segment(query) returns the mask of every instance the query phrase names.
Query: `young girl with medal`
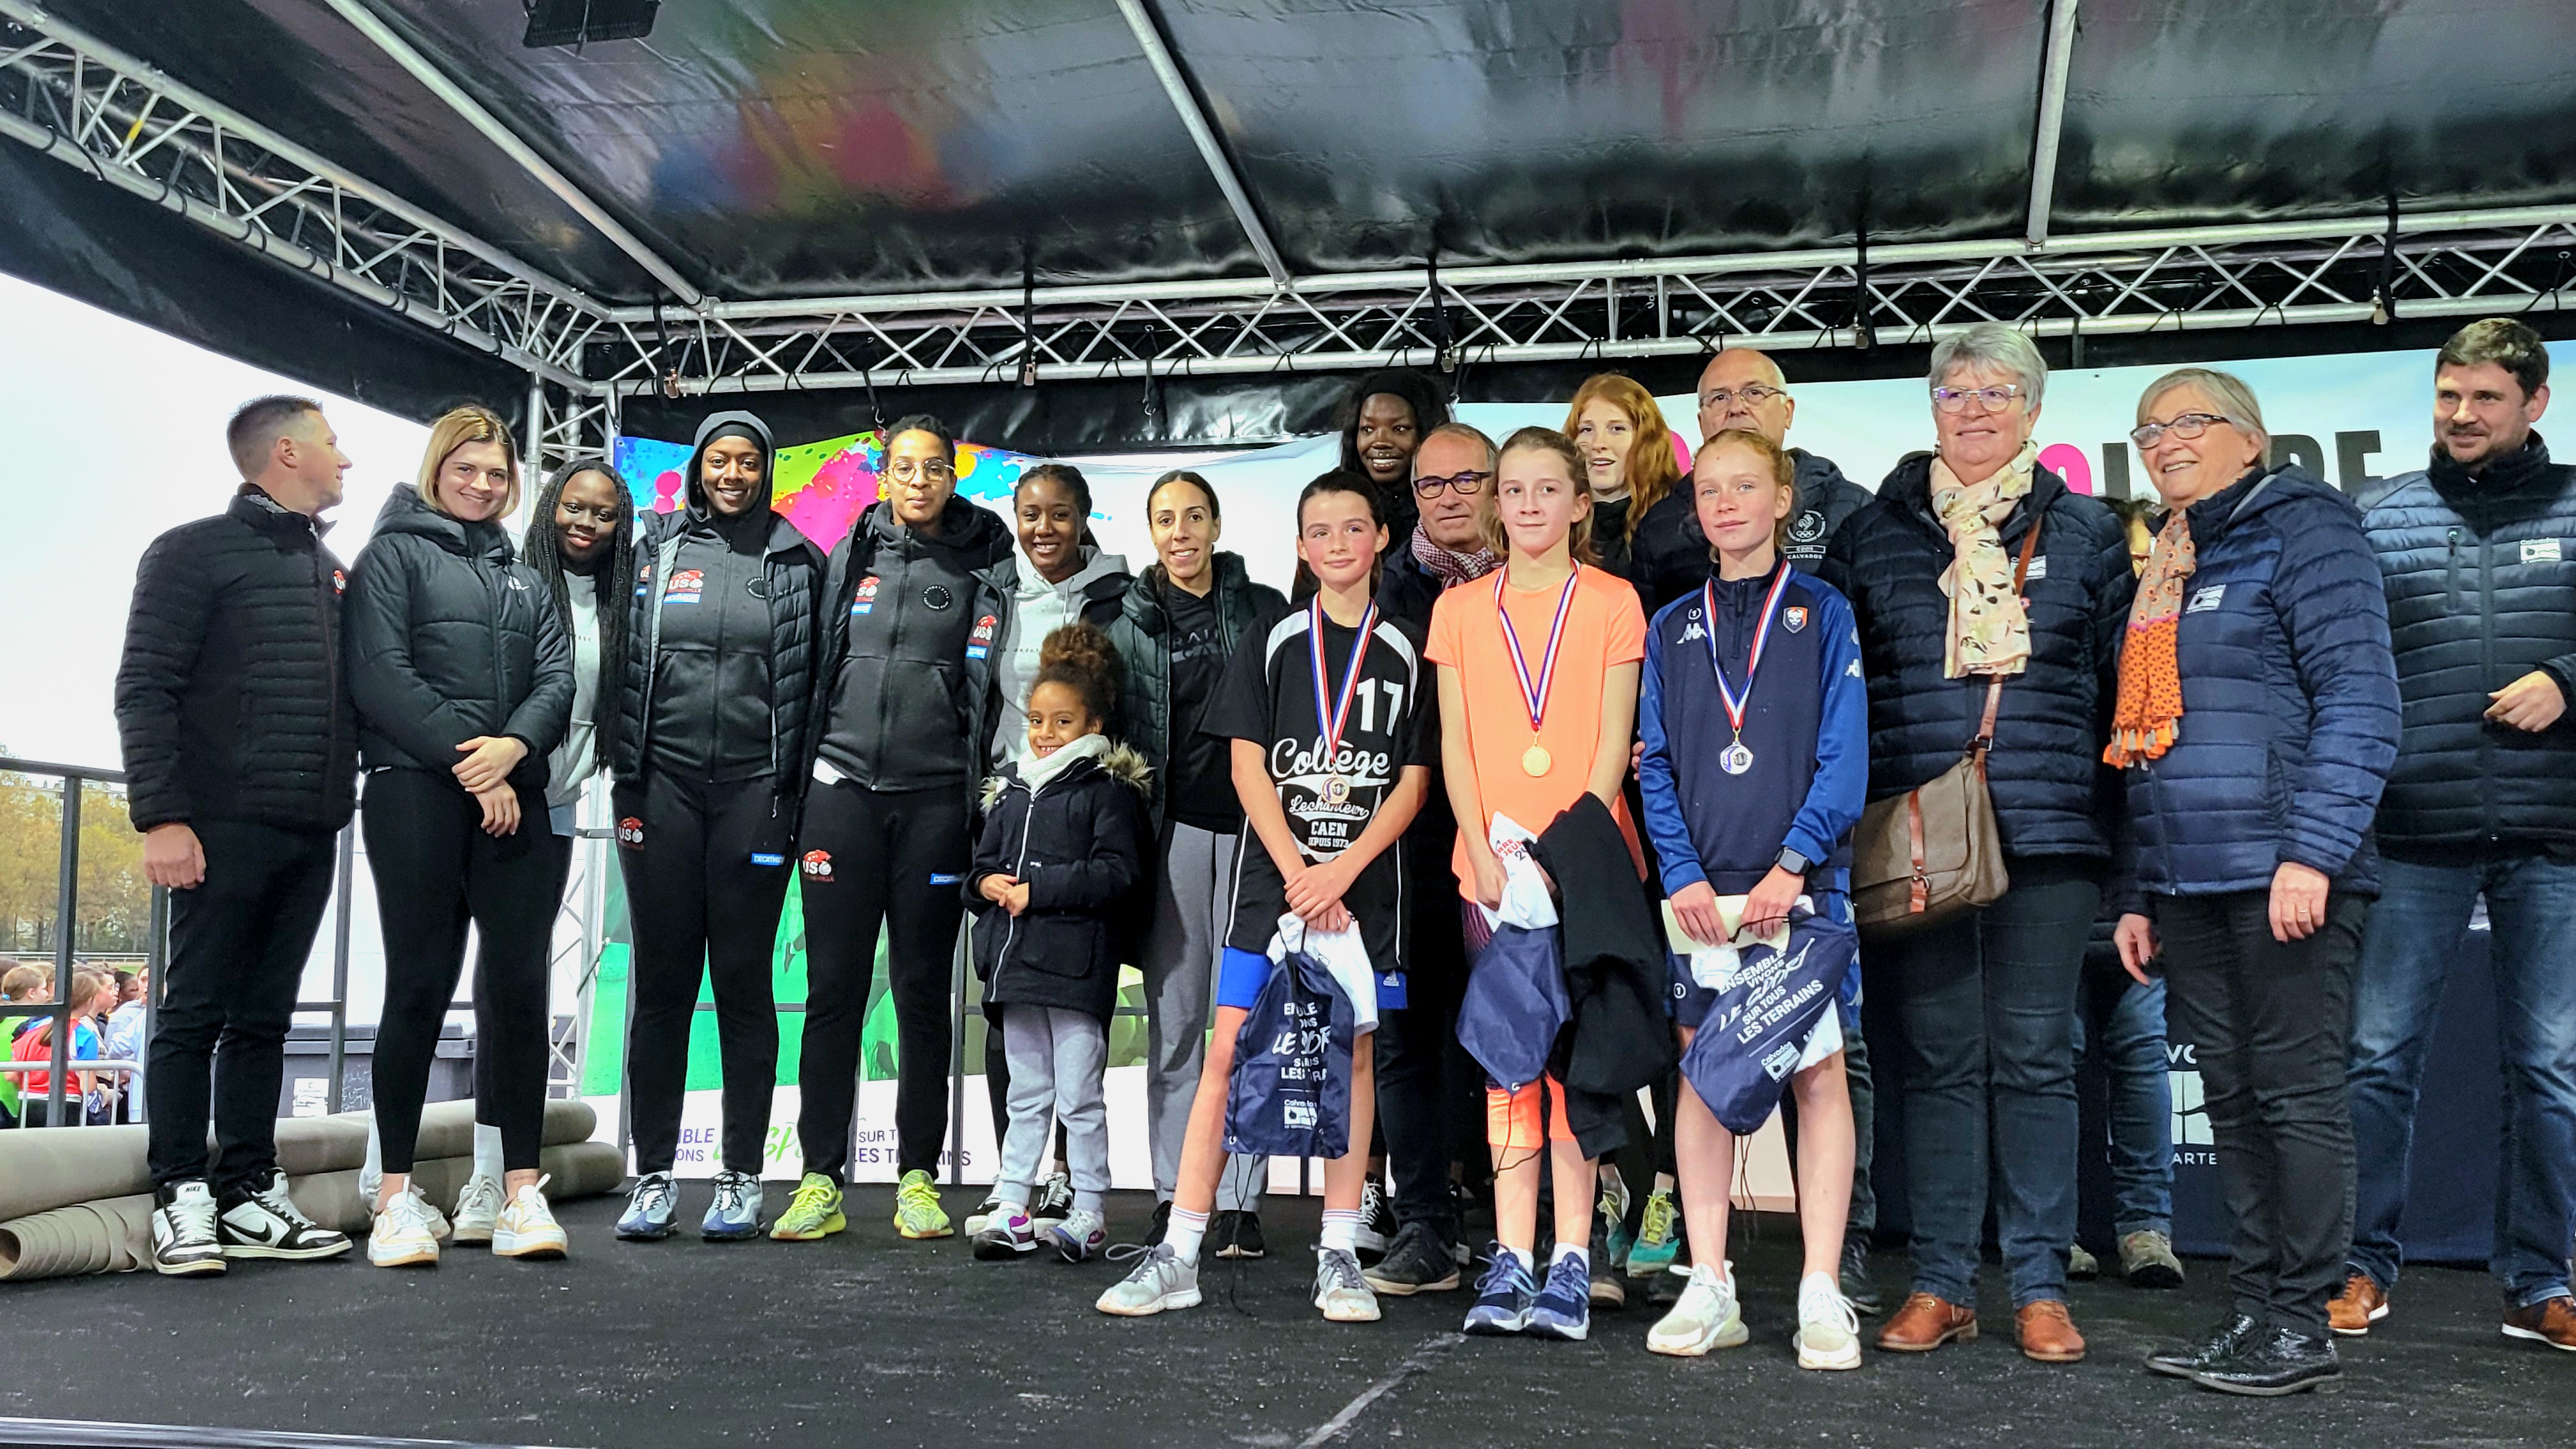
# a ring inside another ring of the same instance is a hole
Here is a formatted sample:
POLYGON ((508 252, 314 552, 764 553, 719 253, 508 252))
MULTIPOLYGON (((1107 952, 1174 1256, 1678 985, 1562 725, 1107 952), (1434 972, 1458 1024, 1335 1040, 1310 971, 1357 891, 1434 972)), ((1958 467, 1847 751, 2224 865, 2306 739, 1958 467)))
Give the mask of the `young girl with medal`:
MULTIPOLYGON (((1748 943, 1784 929, 1802 897, 1814 912, 1849 925, 1850 835, 1864 807, 1867 765, 1867 702, 1852 611, 1841 593, 1792 567, 1778 552, 1793 502, 1793 461, 1763 434, 1729 429, 1704 442, 1690 483, 1715 566, 1701 587, 1660 609, 1651 626, 1640 707, 1641 781, 1646 819, 1674 924, 1701 947, 1748 943)), ((1837 1286, 1856 1144, 1841 1047, 1842 1011, 1827 1010, 1808 1039, 1791 1081, 1799 1125, 1796 1173, 1804 1254, 1797 1343, 1802 1368, 1856 1369, 1861 1359, 1854 1313, 1837 1286)), ((1748 1339, 1725 1254, 1735 1141, 1685 1079, 1676 1111, 1676 1148, 1684 1218, 1694 1269, 1676 1305, 1649 1333, 1650 1351, 1692 1357, 1748 1339)), ((1686 1045, 1717 995, 1698 981, 1689 957, 1674 952, 1669 1003, 1686 1045)), ((1852 1001, 1857 967, 1841 991, 1852 1001)))
MULTIPOLYGON (((1587 792, 1601 799, 1617 820, 1642 878, 1645 862, 1621 788, 1628 769, 1646 624, 1633 586, 1592 561, 1587 472, 1572 442, 1553 430, 1526 427, 1507 440, 1498 458, 1494 508, 1485 521, 1488 547, 1507 557, 1492 579, 1446 590, 1433 610, 1428 656, 1438 669, 1443 770, 1460 831, 1453 859, 1471 953, 1481 952, 1492 935, 1480 908, 1501 905, 1507 873, 1489 841, 1496 814, 1538 836, 1587 792)), ((1562 1085, 1549 1078, 1510 1092, 1488 1087, 1488 1139, 1496 1170, 1497 1239, 1467 1325, 1470 1332, 1517 1333, 1525 1329, 1576 1340, 1588 1333, 1590 1278, 1588 1249, 1598 1161, 1583 1157, 1566 1120, 1562 1085), (1551 1160, 1557 1244, 1541 1289, 1534 1257, 1541 1149, 1551 1160)))
POLYGON ((1400 952, 1405 886, 1397 843, 1428 792, 1428 744, 1422 724, 1425 677, 1419 640, 1407 625, 1380 615, 1373 597, 1377 557, 1387 541, 1374 486, 1362 475, 1337 470, 1310 482, 1298 500, 1297 556, 1319 582, 1308 601, 1273 612, 1245 636, 1203 718, 1203 732, 1230 741, 1234 785, 1252 840, 1238 852, 1234 904, 1217 983, 1215 1028, 1193 1103, 1165 1237, 1095 1304, 1105 1314, 1140 1317, 1199 1304, 1198 1263, 1225 1163, 1223 1123, 1239 1032, 1274 968, 1267 949, 1286 915, 1321 933, 1356 928, 1368 958, 1363 969, 1333 972, 1351 999, 1360 1034, 1352 1050, 1348 1151, 1329 1161, 1313 1302, 1331 1322, 1375 1321, 1380 1311, 1355 1257, 1375 1104, 1371 1030, 1379 1010, 1403 1007, 1400 952))

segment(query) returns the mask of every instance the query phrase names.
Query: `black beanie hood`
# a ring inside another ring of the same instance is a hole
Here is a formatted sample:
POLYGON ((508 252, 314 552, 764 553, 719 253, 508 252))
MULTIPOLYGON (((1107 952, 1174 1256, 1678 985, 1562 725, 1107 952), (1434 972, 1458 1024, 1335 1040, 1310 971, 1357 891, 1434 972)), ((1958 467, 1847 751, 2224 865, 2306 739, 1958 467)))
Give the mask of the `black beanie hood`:
POLYGON ((684 500, 689 512, 703 518, 717 517, 700 481, 704 453, 715 440, 730 437, 751 441, 761 450, 763 461, 762 476, 764 485, 744 517, 769 514, 775 486, 775 446, 768 426, 756 415, 746 411, 728 411, 711 415, 699 425, 685 472, 684 500))

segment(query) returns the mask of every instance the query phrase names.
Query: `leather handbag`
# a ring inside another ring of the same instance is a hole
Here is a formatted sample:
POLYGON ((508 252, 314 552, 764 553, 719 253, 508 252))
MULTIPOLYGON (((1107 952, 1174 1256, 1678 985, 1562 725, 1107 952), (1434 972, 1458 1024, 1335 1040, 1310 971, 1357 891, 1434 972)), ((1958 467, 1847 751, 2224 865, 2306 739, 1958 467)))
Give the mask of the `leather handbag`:
MULTIPOLYGON (((1896 940, 2001 898, 2010 883, 1987 781, 1986 758, 1991 751, 2004 675, 1991 677, 1977 729, 1958 762, 1916 789, 1867 806, 1855 831, 1851 897, 1855 922, 1865 942, 1896 940)), ((2042 520, 2035 515, 2021 550, 2015 574, 2016 593, 2024 591, 2042 520)))

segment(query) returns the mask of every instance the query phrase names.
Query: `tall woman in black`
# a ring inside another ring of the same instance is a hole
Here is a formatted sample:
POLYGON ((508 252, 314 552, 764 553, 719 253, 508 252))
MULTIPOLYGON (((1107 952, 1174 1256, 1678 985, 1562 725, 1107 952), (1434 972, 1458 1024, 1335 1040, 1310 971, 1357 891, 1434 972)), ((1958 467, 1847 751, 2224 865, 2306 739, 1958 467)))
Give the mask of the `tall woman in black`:
POLYGON ((544 828, 546 759, 565 733, 575 683, 566 636, 533 571, 517 561, 500 521, 517 505, 517 459, 506 424, 486 409, 465 406, 436 423, 417 486, 396 488, 350 573, 342 644, 366 776, 362 829, 378 896, 386 963, 384 1010, 374 1053, 375 1104, 384 1167, 368 1254, 380 1266, 435 1265, 439 1251, 431 1214, 409 1177, 430 1064, 461 971, 469 923, 481 938, 474 993, 491 1028, 477 1050, 491 1055, 492 1111, 502 1132, 506 1199, 491 1240, 497 1256, 561 1256, 567 1243, 541 1196, 538 1168, 547 1048, 548 952, 564 841, 544 828))
POLYGON ((948 1127, 952 963, 964 906, 963 881, 971 858, 971 807, 997 708, 991 678, 1006 593, 1016 585, 1011 532, 998 515, 957 496, 954 436, 934 418, 912 415, 886 429, 880 500, 864 511, 830 557, 816 674, 814 746, 801 841, 809 979, 800 1071, 804 1179, 771 1236, 806 1241, 840 1230, 863 1025, 880 927, 884 929, 898 1040, 896 1229, 906 1238, 943 1238, 953 1231, 932 1183, 948 1127))
POLYGON ((761 1167, 775 1083, 778 1039, 771 971, 799 794, 820 556, 794 525, 771 509, 773 446, 765 423, 745 412, 711 415, 698 428, 678 510, 644 521, 617 720, 610 745, 616 835, 634 933, 627 1060, 631 1132, 639 1177, 616 1232, 630 1241, 667 1237, 677 1215, 673 1184, 691 1029, 702 978, 711 984, 722 1061, 721 1167, 700 1230, 710 1240, 750 1238, 759 1232, 761 1167))

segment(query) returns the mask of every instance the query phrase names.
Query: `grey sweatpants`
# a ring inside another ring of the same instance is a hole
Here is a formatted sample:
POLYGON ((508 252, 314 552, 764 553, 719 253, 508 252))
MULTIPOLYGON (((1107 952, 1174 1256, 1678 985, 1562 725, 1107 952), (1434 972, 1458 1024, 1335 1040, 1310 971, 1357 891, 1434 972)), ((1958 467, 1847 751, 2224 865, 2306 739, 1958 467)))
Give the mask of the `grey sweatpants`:
POLYGON ((1068 1009, 1013 1005, 1003 1010, 1002 1033, 1010 1072, 1009 1119, 994 1196, 999 1200, 1025 1209, 1045 1158, 1052 1123, 1060 1119, 1065 1128, 1067 1164, 1077 1210, 1101 1214, 1110 1180, 1103 1078, 1107 1055, 1107 1031, 1098 1017, 1068 1009))
MULTIPOLYGON (((1148 1012, 1146 1103, 1154 1185, 1160 1200, 1172 1199, 1192 1105, 1200 1081, 1224 936, 1232 921, 1235 864, 1240 838, 1169 820, 1163 826, 1154 915, 1140 969, 1148 1012)), ((1219 1211, 1257 1210, 1268 1159, 1229 1159, 1216 1202, 1219 1211)))

